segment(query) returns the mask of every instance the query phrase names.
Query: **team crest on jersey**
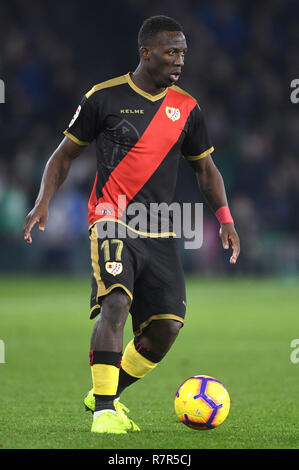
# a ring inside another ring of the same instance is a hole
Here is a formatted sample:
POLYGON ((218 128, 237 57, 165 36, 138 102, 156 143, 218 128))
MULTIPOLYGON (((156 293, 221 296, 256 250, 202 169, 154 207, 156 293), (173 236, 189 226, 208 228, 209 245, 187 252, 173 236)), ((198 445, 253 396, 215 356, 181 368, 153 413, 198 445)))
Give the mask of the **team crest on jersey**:
POLYGON ((180 119, 180 110, 177 108, 170 107, 166 106, 166 113, 167 117, 173 121, 173 122, 180 119))
POLYGON ((114 276, 115 276, 121 273, 123 269, 123 266, 121 262, 106 262, 105 267, 106 271, 114 276))
POLYGON ((81 105, 79 105, 71 121, 70 122, 68 127, 71 127, 74 123, 75 121, 78 117, 81 110, 81 105))

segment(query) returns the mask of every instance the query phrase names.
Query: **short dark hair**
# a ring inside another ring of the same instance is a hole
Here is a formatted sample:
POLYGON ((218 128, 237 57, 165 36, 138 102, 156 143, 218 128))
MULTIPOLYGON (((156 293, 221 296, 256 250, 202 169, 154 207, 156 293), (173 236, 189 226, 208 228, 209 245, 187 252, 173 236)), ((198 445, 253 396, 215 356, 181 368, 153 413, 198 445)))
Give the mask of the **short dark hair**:
POLYGON ((183 32, 182 26, 178 22, 172 18, 167 16, 161 15, 156 16, 152 16, 145 20, 140 29, 138 35, 138 47, 148 44, 151 39, 158 33, 162 31, 178 31, 183 32))

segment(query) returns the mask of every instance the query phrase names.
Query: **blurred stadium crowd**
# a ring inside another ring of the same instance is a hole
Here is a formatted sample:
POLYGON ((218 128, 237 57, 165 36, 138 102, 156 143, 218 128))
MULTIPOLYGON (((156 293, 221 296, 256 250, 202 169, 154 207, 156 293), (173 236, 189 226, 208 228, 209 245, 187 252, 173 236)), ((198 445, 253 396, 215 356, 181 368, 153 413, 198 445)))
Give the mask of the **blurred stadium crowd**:
MULTIPOLYGON (((213 158, 224 177, 231 208, 241 240, 242 254, 236 267, 231 268, 218 240, 218 222, 207 207, 204 211, 204 246, 196 251, 181 251, 186 271, 204 275, 229 273, 298 275, 299 269, 299 164, 298 153, 299 105, 290 103, 290 81, 298 77, 299 1, 274 0, 248 1, 222 1, 218 0, 173 2, 168 1, 122 0, 114 2, 86 1, 13 0, 0 3, 0 78, 4 80, 6 88, 5 104, 0 104, 0 272, 89 272, 87 217, 87 201, 95 175, 94 146, 90 146, 74 163, 68 179, 52 201, 48 226, 44 234, 33 231, 33 245, 29 247, 23 241, 22 229, 25 216, 34 204, 45 163, 63 137, 62 133, 72 117, 83 94, 96 83, 134 70, 138 64, 137 32, 144 19, 154 14, 166 14, 180 21, 185 31, 189 47, 184 72, 179 85, 197 98, 205 114, 208 129, 215 148, 213 158)), ((182 160, 178 181, 176 201, 202 201, 191 168, 182 160)))

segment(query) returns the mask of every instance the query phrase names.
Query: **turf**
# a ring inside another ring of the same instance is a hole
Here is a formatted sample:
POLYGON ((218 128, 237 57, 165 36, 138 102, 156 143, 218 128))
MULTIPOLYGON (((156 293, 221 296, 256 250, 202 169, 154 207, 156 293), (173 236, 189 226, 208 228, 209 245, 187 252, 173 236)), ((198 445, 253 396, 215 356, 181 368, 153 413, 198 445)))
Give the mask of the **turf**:
MULTIPOLYGON (((91 385, 88 361, 89 343, 93 322, 88 319, 89 280, 46 278, 22 280, 17 278, 0 280, 0 337, 5 343, 5 363, 0 365, 0 448, 5 449, 285 449, 298 448, 299 434, 298 379, 299 365, 290 361, 290 342, 299 336, 298 304, 299 298, 298 282, 287 283, 281 280, 223 279, 187 279, 187 312, 186 323, 170 353, 152 373, 123 392, 123 401, 131 410, 131 417, 141 426, 142 432, 115 437, 90 434, 91 417, 82 407, 82 398, 91 385), (173 400, 176 389, 185 378, 199 374, 206 374, 221 380, 229 391, 231 398, 231 410, 227 419, 218 429, 207 431, 194 431, 178 422, 174 413, 173 400)), ((131 322, 128 318, 124 341, 131 339, 131 322)))

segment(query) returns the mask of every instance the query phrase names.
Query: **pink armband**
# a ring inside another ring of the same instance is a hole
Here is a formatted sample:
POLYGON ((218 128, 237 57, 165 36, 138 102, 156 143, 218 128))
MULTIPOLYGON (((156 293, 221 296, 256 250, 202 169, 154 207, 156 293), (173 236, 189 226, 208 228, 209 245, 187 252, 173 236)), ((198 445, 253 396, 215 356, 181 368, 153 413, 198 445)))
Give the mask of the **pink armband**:
POLYGON ((217 210, 215 214, 221 226, 222 225, 226 223, 233 223, 234 225, 234 221, 231 215, 230 210, 228 206, 222 206, 217 210))

